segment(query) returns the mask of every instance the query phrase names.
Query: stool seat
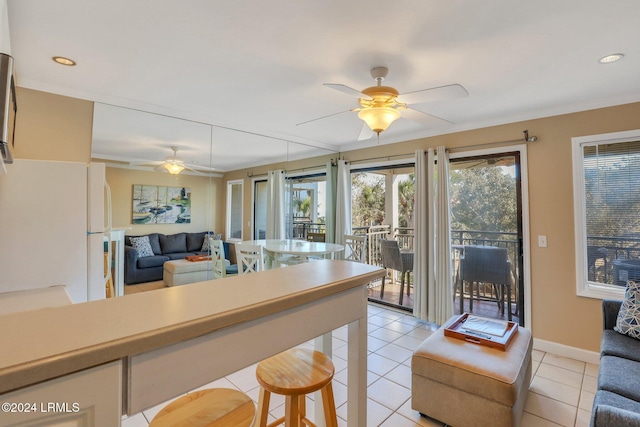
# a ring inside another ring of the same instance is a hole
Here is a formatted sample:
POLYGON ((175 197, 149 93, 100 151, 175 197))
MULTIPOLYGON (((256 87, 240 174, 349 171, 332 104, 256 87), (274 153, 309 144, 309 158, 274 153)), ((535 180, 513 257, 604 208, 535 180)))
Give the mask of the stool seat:
POLYGON ((337 420, 332 387, 331 383, 335 370, 333 363, 330 358, 321 352, 297 348, 293 348, 263 361, 259 363, 256 369, 256 377, 261 387, 258 405, 257 426, 267 426, 267 421, 270 393, 280 394, 286 396, 285 411, 285 416, 270 424, 270 427, 285 422, 287 426, 315 425, 306 418, 305 403, 305 395, 318 391, 322 392, 324 413, 327 426, 337 426, 337 420))
POLYGON ((253 401, 245 394, 237 390, 221 388, 213 388, 190 393, 172 402, 161 410, 152 420, 148 427, 220 427, 225 426, 250 427, 254 421, 255 409, 253 401))
POLYGON ((284 395, 292 395, 307 394, 319 390, 332 380, 334 373, 334 366, 330 358, 321 352, 295 348, 267 359, 259 363, 256 370, 257 380, 261 386, 273 393, 284 395))

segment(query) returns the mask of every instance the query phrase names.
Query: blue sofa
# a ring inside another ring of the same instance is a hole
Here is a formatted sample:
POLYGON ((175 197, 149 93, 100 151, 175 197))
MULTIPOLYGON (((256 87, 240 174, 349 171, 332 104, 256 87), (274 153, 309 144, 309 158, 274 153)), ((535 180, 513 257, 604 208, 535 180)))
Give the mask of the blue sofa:
POLYGON ((603 312, 603 332, 601 342, 600 361, 597 391, 593 403, 591 423, 591 427, 609 427, 640 426, 640 340, 619 333, 613 330, 622 301, 604 300, 602 304, 603 312))
MULTIPOLYGON (((140 258, 136 249, 131 246, 130 238, 139 236, 125 236, 124 282, 129 285, 146 282, 163 280, 163 266, 166 261, 172 260, 183 259, 188 256, 195 255, 208 255, 209 253, 201 250, 203 246, 205 235, 214 233, 206 232, 188 233, 184 232, 171 235, 167 235, 159 233, 154 233, 148 234, 153 256, 148 256, 140 258)), ((225 247, 225 256, 229 260, 231 255, 227 247, 225 247)), ((234 260, 230 260, 230 264, 235 264, 234 260)))

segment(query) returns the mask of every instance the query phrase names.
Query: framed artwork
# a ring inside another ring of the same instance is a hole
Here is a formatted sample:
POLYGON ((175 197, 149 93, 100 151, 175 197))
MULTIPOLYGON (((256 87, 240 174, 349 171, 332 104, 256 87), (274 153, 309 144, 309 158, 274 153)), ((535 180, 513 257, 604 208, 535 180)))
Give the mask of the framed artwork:
POLYGON ((132 224, 190 223, 191 217, 191 188, 144 185, 133 184, 132 212, 132 224))

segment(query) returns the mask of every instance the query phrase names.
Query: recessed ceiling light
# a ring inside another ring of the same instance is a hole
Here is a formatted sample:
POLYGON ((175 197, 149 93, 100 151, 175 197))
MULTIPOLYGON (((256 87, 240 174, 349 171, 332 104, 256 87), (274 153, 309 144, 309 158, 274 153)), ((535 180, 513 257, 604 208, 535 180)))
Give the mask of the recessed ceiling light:
POLYGON ((602 57, 598 62, 602 64, 605 64, 614 62, 618 61, 624 57, 624 54, 620 53, 615 53, 617 54, 612 54, 602 57))
POLYGON ((75 66, 76 64, 76 62, 70 59, 63 57, 59 56, 55 56, 51 58, 53 59, 52 60, 59 64, 67 66, 75 66))

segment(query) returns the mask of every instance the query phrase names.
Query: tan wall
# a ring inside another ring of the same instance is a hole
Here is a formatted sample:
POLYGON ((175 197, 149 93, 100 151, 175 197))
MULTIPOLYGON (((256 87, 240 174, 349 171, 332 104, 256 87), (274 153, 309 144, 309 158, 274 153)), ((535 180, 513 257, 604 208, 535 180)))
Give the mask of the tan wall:
POLYGON ((44 160, 90 162, 91 149, 93 114, 93 102, 17 87, 18 112, 16 118, 16 124, 14 144, 14 158, 44 160))
MULTIPOLYGON (((377 146, 340 153, 346 160, 354 161, 413 153, 416 149, 436 147, 442 145, 448 148, 462 147, 521 138, 525 129, 540 139, 528 145, 529 190, 531 249, 531 289, 532 321, 531 328, 535 338, 598 352, 602 325, 600 300, 576 296, 571 137, 622 131, 640 128, 640 103, 626 105, 515 123, 456 133, 401 143, 377 146), (537 248, 537 235, 547 235, 548 248, 537 248)), ((250 187, 245 179, 245 217, 251 218, 250 187)), ((246 176, 248 169, 227 174, 225 178, 246 176)), ((300 163, 290 162, 286 166, 290 169, 302 167, 300 163)), ((266 166, 263 171, 277 168, 266 166)))
POLYGON ((197 232, 210 230, 219 233, 224 233, 224 190, 222 178, 212 178, 181 174, 174 177, 166 173, 142 171, 108 167, 106 171, 106 178, 112 192, 112 221, 114 227, 131 227, 124 234, 131 235, 137 235, 155 232, 170 234, 182 232, 197 232), (191 189, 192 216, 190 224, 132 224, 132 196, 134 184, 152 185, 178 187, 187 187, 191 189))

